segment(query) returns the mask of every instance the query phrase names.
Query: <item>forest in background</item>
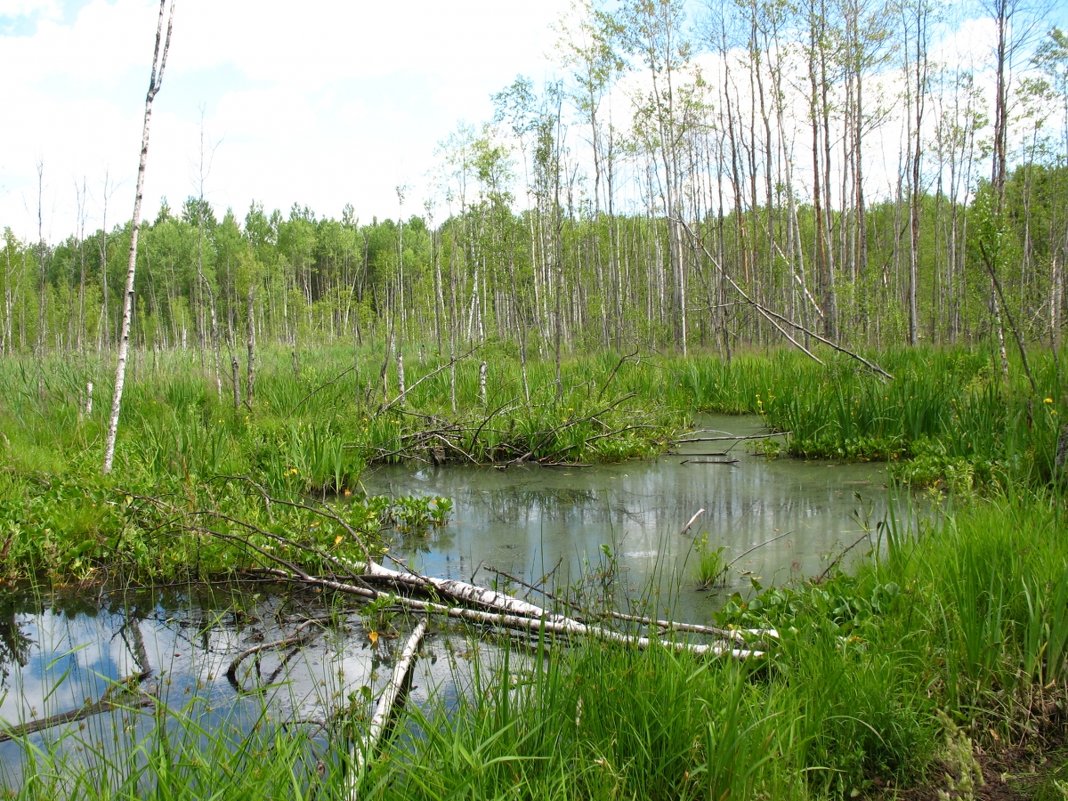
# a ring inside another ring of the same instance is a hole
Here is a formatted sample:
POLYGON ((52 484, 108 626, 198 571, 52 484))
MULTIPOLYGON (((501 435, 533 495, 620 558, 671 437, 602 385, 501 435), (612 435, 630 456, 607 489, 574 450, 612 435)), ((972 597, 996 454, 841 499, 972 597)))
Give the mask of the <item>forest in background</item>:
MULTIPOLYGON (((1043 28, 1042 9, 1007 0, 992 0, 981 9, 995 35, 983 61, 973 64, 938 61, 935 37, 947 36, 946 8, 931 0, 835 0, 711 2, 696 19, 679 0, 629 0, 588 6, 579 23, 562 32, 558 60, 567 80, 539 87, 521 76, 494 97, 495 118, 477 127, 462 123, 441 142, 437 205, 406 209, 406 187, 398 186, 396 218, 361 222, 348 210, 335 220, 295 203, 286 215, 253 202, 245 214, 216 211, 202 192, 174 210, 165 204, 141 232, 132 341, 146 348, 196 347, 219 356, 255 339, 292 345, 341 339, 420 346, 454 354, 469 344, 501 340, 542 356, 554 350, 713 347, 723 353, 780 339, 771 311, 849 347, 973 342, 1012 334, 1057 348, 1065 324, 1064 265, 1068 247, 1068 35, 1043 28), (891 141, 895 169, 883 175, 891 141)), ((86 186, 79 193, 80 230, 60 243, 24 240, 5 227, 0 264, 0 345, 4 354, 110 350, 118 339, 131 225, 84 231, 86 186)))

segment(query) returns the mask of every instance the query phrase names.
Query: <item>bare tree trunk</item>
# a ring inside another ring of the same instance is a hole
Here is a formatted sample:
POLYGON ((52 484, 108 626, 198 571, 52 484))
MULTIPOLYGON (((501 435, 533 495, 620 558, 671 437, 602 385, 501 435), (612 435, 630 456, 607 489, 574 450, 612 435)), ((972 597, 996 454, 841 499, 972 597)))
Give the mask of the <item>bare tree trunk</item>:
POLYGON ((13 241, 5 242, 6 262, 5 291, 4 305, 5 313, 3 335, 3 347, 2 352, 6 355, 11 354, 14 350, 12 335, 13 328, 14 300, 12 289, 13 271, 11 261, 11 256, 13 248, 13 241))
POLYGON ((231 370, 232 378, 233 400, 235 411, 239 409, 241 404, 240 372, 238 358, 231 353, 231 370))
POLYGON ((131 243, 121 332, 120 336, 115 385, 102 473, 107 474, 111 472, 120 413, 133 307, 134 285, 144 179, 147 161, 152 103, 161 85, 173 26, 174 0, 171 0, 170 13, 166 15, 167 0, 160 0, 160 8, 149 88, 146 96, 141 151, 140 155, 131 232, 131 243), (165 40, 163 36, 163 26, 165 14, 168 18, 165 40))
POLYGON ((99 249, 100 256, 102 287, 101 316, 98 335, 98 352, 106 348, 110 351, 110 320, 108 306, 108 264, 107 241, 107 208, 109 196, 108 187, 108 177, 106 173, 104 182, 102 219, 101 224, 101 237, 99 249))
MULTIPOLYGON (((204 272, 203 246, 205 215, 204 185, 206 176, 203 113, 202 114, 200 136, 200 159, 198 181, 197 227, 197 271, 204 294, 208 295, 210 322, 209 335, 211 342, 214 378, 217 396, 221 402, 223 391, 222 382, 220 340, 215 292, 204 272)), ((203 309, 199 308, 201 334, 203 332, 203 309)))
POLYGON ((1062 335, 1060 311, 1063 303, 1064 291, 1064 281, 1060 258, 1055 254, 1052 260, 1051 269, 1050 314, 1050 329, 1052 346, 1055 356, 1060 348, 1062 335))
POLYGON ((78 244, 79 266, 78 313, 75 344, 76 351, 80 355, 84 354, 85 339, 85 282, 86 264, 85 241, 85 208, 86 188, 84 178, 81 188, 75 186, 78 209, 78 229, 77 240, 78 244))
MULTIPOLYGON (((35 356, 39 361, 43 358, 47 329, 46 303, 48 286, 47 279, 47 265, 48 249, 43 236, 43 163, 39 161, 37 165, 38 181, 38 202, 37 206, 38 226, 38 241, 37 245, 38 267, 38 328, 35 349, 35 356)), ((43 374, 39 372, 39 392, 42 388, 43 374)))
POLYGON ((246 406, 251 410, 254 397, 255 385, 255 359, 256 337, 256 325, 254 296, 254 285, 250 282, 247 295, 247 314, 248 322, 247 351, 247 368, 245 400, 246 406))

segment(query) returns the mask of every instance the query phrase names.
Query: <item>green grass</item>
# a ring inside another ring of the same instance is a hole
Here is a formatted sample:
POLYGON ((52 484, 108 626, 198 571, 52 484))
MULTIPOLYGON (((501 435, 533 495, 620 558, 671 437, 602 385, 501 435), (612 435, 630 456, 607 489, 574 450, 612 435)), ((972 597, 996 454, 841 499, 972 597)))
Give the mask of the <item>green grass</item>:
MULTIPOLYGON (((878 796, 917 784, 941 784, 946 764, 965 768, 976 745, 988 750, 1002 743, 1037 744, 1058 731, 1057 711, 1068 701, 1065 633, 1068 629, 1068 538, 1063 499, 1049 492, 1019 490, 973 499, 928 521, 914 538, 886 530, 886 551, 854 572, 799 586, 763 588, 753 595, 732 597, 716 618, 721 625, 777 627, 781 638, 766 658, 745 664, 655 648, 644 651, 595 643, 535 643, 533 650, 505 650, 497 663, 474 662, 459 697, 435 695, 427 706, 408 705, 384 752, 372 763, 359 788, 361 798, 402 799, 823 799, 878 796)), ((71 763, 61 750, 24 744, 35 778, 9 790, 13 797, 67 799, 241 797, 339 798, 349 749, 343 731, 326 739, 326 750, 297 731, 262 725, 243 733, 226 726, 205 732, 193 706, 154 721, 146 731, 116 730, 117 752, 71 763)), ((1053 774, 1044 791, 1056 791, 1053 774)), ((478 638, 465 647, 478 652, 478 638)))
MULTIPOLYGON (((528 365, 531 399, 525 403, 520 367, 510 354, 492 345, 455 365, 457 408, 453 411, 447 359, 409 355, 406 371, 409 390, 404 403, 380 387, 381 352, 331 345, 305 351, 298 363, 282 348, 265 348, 258 358, 257 393, 250 407, 234 408, 228 390, 220 398, 194 353, 134 354, 127 383, 114 475, 99 475, 111 388, 111 364, 96 358, 0 361, 0 574, 11 579, 33 573, 82 581, 103 565, 156 578, 230 570, 247 559, 188 537, 174 523, 192 511, 208 511, 303 532, 312 521, 280 511, 264 522, 260 488, 225 477, 246 477, 274 497, 297 500, 309 497, 360 496, 360 475, 372 462, 409 461, 592 463, 646 457, 660 452, 701 411, 757 413, 776 430, 787 431, 784 453, 807 458, 885 459, 902 481, 970 492, 1001 486, 1039 487, 1052 481, 1058 430, 1068 402, 1058 376, 1067 372, 1048 352, 1035 352, 1031 359, 1040 398, 1033 395, 1016 367, 1007 386, 989 355, 976 350, 922 349, 891 351, 876 357, 897 378, 887 383, 833 353, 824 367, 789 351, 738 355, 729 363, 699 354, 686 358, 600 353, 568 359, 562 366, 562 394, 557 398, 554 363, 535 360, 528 365), (477 395, 480 358, 489 364, 486 408, 477 395), (92 415, 82 416, 85 386, 90 379, 96 387, 92 415), (157 552, 160 541, 174 547, 168 555, 157 552)), ((379 519, 358 502, 346 504, 367 544, 375 544, 379 519)), ((396 393, 395 364, 386 377, 396 393)))

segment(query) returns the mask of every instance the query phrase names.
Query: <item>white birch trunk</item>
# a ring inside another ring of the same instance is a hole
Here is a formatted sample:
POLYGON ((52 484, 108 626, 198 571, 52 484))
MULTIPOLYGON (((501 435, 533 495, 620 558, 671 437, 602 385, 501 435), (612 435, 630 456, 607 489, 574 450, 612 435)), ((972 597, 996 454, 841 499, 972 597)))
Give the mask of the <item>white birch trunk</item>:
POLYGON ((122 322, 117 362, 115 385, 104 458, 103 473, 107 474, 111 472, 121 407, 133 307, 134 286, 143 189, 147 160, 152 104, 162 82, 173 25, 174 0, 172 0, 167 22, 166 37, 162 36, 167 0, 160 0, 160 8, 149 88, 146 96, 142 140, 132 221, 131 243, 122 322))
POLYGON ((427 619, 423 618, 410 636, 395 666, 389 682, 379 700, 377 708, 366 733, 352 749, 351 772, 348 777, 345 798, 355 801, 358 797, 357 789, 360 780, 385 730, 397 701, 406 690, 419 648, 427 629, 427 619))
POLYGON ((254 284, 250 281, 247 296, 248 333, 247 338, 247 368, 245 401, 250 411, 252 406, 255 392, 255 360, 256 338, 256 327, 254 293, 254 284))
POLYGON ((1061 340, 1061 322, 1060 313, 1064 295, 1063 274, 1059 259, 1056 254, 1052 260, 1051 269, 1052 275, 1050 301, 1050 325, 1052 344, 1055 353, 1060 348, 1061 340))

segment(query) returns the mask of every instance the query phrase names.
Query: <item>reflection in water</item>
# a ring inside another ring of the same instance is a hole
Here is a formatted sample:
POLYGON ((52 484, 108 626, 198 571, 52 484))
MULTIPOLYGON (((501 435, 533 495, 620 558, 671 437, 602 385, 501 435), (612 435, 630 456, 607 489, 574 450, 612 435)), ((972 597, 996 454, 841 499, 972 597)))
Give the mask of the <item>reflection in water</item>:
MULTIPOLYGON (((324 611, 323 599, 275 585, 240 585, 224 590, 124 595, 89 606, 75 598, 6 597, 0 615, 18 634, 17 656, 8 648, 0 670, 0 729, 79 710, 113 693, 119 681, 144 690, 159 702, 139 709, 134 702, 27 736, 28 748, 58 752, 74 766, 120 751, 113 763, 146 757, 131 745, 147 738, 161 719, 184 738, 286 723, 305 726, 325 748, 327 717, 344 706, 369 719, 404 642, 408 626, 400 617, 394 621, 397 631, 383 633, 373 647, 356 609, 336 606, 324 611), (236 676, 239 691, 226 678, 227 669, 237 655, 253 646, 288 638, 326 611, 330 616, 318 624, 317 637, 301 646, 266 650, 242 662, 236 676)), ((414 678, 413 703, 428 704, 431 693, 454 699, 471 667, 467 655, 441 637, 426 639, 414 678)), ((14 741, 0 742, 0 789, 20 786, 26 746, 14 741)))
MULTIPOLYGON (((884 468, 872 465, 840 466, 764 458, 732 449, 737 465, 703 463, 695 454, 724 449, 724 443, 691 443, 679 454, 654 460, 593 468, 386 468, 365 476, 367 491, 448 496, 455 504, 450 525, 426 538, 410 537, 398 545, 411 567, 434 575, 492 582, 491 567, 532 582, 549 573, 557 591, 583 584, 623 602, 651 594, 660 613, 705 623, 723 596, 696 591, 695 542, 704 538, 733 564, 726 593, 750 588, 752 576, 767 584, 816 574, 887 514, 884 468), (706 510, 686 535, 680 532, 698 509, 706 510)), ((6 598, 0 606, 0 728, 75 709, 101 698, 114 683, 137 675, 173 717, 187 714, 209 732, 223 725, 245 730, 268 721, 302 721, 321 733, 322 720, 341 705, 363 704, 368 717, 403 643, 407 625, 397 620, 398 638, 380 637, 374 649, 359 613, 348 609, 324 610, 321 597, 244 584, 224 590, 74 598, 52 604, 38 597, 6 598), (332 612, 312 641, 299 648, 268 650, 242 662, 234 688, 225 676, 235 656, 255 645, 293 637, 326 611, 332 612)), ((426 703, 432 692, 449 705, 462 691, 472 662, 496 651, 490 643, 457 643, 436 635, 425 642, 414 680, 413 703, 426 703)), ((29 736, 29 743, 62 749, 74 764, 114 747, 117 731, 139 736, 153 726, 152 712, 108 712, 29 736)), ((0 786, 19 786, 24 751, 16 742, 0 742, 0 786)), ((706 420, 706 426, 753 434, 760 422, 747 418, 706 420)), ((864 543, 849 555, 854 559, 870 549, 864 543)))
MULTIPOLYGON (((577 581, 587 572, 603 565, 606 551, 616 557, 631 598, 650 590, 661 593, 660 610, 703 621, 715 606, 716 598, 694 592, 694 545, 704 537, 712 549, 723 545, 726 561, 741 557, 729 573, 727 592, 749 589, 753 577, 767 585, 820 574, 834 558, 883 520, 888 505, 884 466, 868 464, 840 465, 783 459, 770 461, 731 442, 697 442, 684 445, 677 454, 653 460, 587 468, 491 467, 382 468, 364 477, 367 492, 447 496, 454 501, 454 513, 443 539, 408 538, 398 544, 417 568, 435 575, 469 579, 483 565, 529 579, 542 576, 561 561, 557 584, 577 581), (736 465, 718 464, 698 455, 729 448, 736 465), (706 510, 686 535, 679 534, 698 509, 706 510)), ((703 420, 705 427, 746 435, 759 430, 759 419, 716 417, 703 420)), ((860 557, 871 549, 863 541, 849 556, 860 557)))
POLYGON ((17 619, 13 605, 6 604, 0 611, 0 689, 1 691, 10 673, 10 665, 14 664, 19 667, 25 666, 28 660, 32 639, 24 632, 22 623, 17 619))

